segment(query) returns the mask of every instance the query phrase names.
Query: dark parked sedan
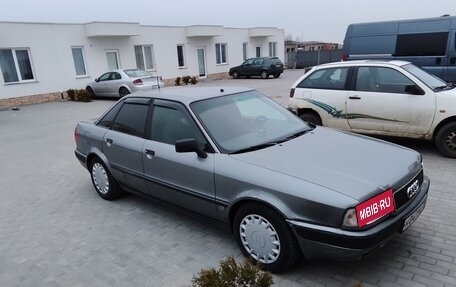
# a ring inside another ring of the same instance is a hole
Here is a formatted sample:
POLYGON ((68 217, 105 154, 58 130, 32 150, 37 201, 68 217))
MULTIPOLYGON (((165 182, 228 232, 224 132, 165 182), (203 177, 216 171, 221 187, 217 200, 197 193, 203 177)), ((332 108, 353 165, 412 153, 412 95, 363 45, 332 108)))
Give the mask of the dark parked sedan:
POLYGON ((367 137, 309 125, 270 99, 251 89, 227 87, 185 88, 169 89, 162 93, 138 93, 122 98, 95 122, 79 122, 75 130, 76 157, 89 172, 96 191, 102 198, 110 200, 117 198, 125 191, 145 195, 165 201, 226 223, 234 233, 238 244, 243 253, 261 263, 265 269, 277 272, 287 269, 303 254, 305 258, 358 259, 384 244, 392 235, 405 231, 417 218, 424 209, 430 182, 424 174, 420 154, 412 150, 367 137))
POLYGON ((283 72, 284 68, 282 63, 279 58, 275 57, 258 57, 248 59, 243 63, 239 66, 233 67, 229 70, 229 75, 236 79, 242 76, 248 76, 246 77, 255 76, 259 76, 264 79, 267 79, 271 74, 277 79, 283 72))

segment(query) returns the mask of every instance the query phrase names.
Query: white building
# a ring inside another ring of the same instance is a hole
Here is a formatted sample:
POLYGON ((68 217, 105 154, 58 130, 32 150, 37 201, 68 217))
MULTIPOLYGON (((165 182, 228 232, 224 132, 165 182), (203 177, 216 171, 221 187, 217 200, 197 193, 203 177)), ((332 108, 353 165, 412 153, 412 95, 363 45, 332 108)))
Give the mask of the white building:
POLYGON ((106 71, 117 68, 141 68, 162 76, 166 83, 171 85, 176 77, 188 76, 207 77, 225 77, 230 67, 238 65, 247 57, 264 56, 278 56, 283 62, 284 48, 284 31, 276 28, 226 28, 222 26, 194 26, 182 27, 148 26, 137 23, 97 22, 82 24, 0 22, 0 106, 8 106, 59 99, 61 92, 71 88, 85 88, 86 83, 92 81, 106 71))

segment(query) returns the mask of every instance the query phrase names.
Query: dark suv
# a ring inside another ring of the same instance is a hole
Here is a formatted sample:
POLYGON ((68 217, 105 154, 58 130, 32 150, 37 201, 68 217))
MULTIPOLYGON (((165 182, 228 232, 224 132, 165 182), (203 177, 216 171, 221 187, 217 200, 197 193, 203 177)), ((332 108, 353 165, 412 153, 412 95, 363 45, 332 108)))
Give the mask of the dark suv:
POLYGON ((261 76, 261 78, 266 79, 272 74, 277 79, 283 72, 283 64, 279 58, 275 57, 259 57, 247 59, 239 66, 234 67, 229 70, 229 75, 236 79, 242 76, 261 76))

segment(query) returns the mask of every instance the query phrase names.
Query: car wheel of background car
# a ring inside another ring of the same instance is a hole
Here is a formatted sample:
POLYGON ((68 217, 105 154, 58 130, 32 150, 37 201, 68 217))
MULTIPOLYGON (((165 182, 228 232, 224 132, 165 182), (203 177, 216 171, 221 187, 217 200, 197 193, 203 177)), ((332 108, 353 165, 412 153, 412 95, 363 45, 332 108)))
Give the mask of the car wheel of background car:
POLYGON ((256 203, 250 203, 240 207, 235 216, 233 226, 237 242, 242 252, 245 256, 250 257, 261 264, 262 268, 274 272, 280 272, 285 270, 291 266, 300 256, 300 250, 296 239, 291 229, 285 222, 282 217, 270 208, 262 204, 256 203))
POLYGON ((437 133, 435 137, 435 143, 437 148, 442 155, 453 158, 456 158, 456 122, 450 122, 443 126, 437 133))
POLYGON ((262 79, 266 79, 269 78, 269 73, 268 75, 267 71, 262 71, 260 75, 262 79))
POLYGON ((281 74, 279 72, 278 74, 274 74, 274 78, 279 78, 281 74))
POLYGON ((240 76, 240 74, 236 71, 234 71, 232 75, 233 80, 234 79, 238 79, 240 76))
POLYGON ((306 112, 299 115, 299 117, 303 120, 309 123, 316 125, 321 126, 322 124, 320 117, 316 114, 314 113, 306 112))
POLYGON ((87 87, 86 89, 89 94, 90 94, 91 98, 95 98, 96 96, 92 88, 91 87, 87 87))
POLYGON ((122 191, 110 173, 100 159, 96 158, 90 163, 90 171, 92 182, 97 192, 103 199, 110 200, 114 200, 122 195, 122 191))
POLYGON ((119 93, 120 97, 123 97, 131 93, 130 92, 130 91, 124 87, 122 87, 119 89, 119 93))

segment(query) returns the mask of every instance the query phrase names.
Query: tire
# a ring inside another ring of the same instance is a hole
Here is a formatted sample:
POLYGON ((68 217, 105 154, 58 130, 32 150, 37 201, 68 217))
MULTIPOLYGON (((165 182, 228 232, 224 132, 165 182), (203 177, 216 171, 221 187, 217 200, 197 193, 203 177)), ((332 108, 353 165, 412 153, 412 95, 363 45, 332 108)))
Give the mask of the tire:
POLYGON ((314 125, 321 126, 322 124, 320 117, 314 113, 306 112, 304 113, 302 113, 299 117, 306 122, 314 125))
POLYGON ((91 98, 95 98, 96 96, 92 88, 90 86, 86 88, 87 92, 89 93, 91 98))
POLYGON ((240 78, 240 74, 236 71, 235 70, 232 74, 232 78, 235 79, 239 79, 240 78))
POLYGON ((119 198, 123 193, 115 180, 109 171, 101 160, 96 158, 91 161, 89 172, 90 173, 93 185, 99 196, 106 200, 113 200, 119 198))
POLYGON ((435 143, 438 150, 444 156, 452 158, 456 158, 456 122, 449 122, 439 129, 435 137, 435 143))
POLYGON ((262 269, 274 272, 280 272, 284 271, 297 261, 301 253, 298 243, 292 231, 281 216, 270 208, 262 204, 256 203, 250 203, 241 206, 234 217, 233 228, 239 248, 246 257, 249 257, 260 264, 262 269))
POLYGON ((269 78, 269 73, 268 75, 267 71, 263 70, 260 75, 262 79, 266 79, 269 78))
POLYGON ((282 73, 280 73, 272 75, 275 77, 273 78, 279 78, 281 74, 282 73))
POLYGON ((124 87, 121 87, 119 90, 119 94, 121 98, 131 93, 130 92, 130 91, 124 87))

